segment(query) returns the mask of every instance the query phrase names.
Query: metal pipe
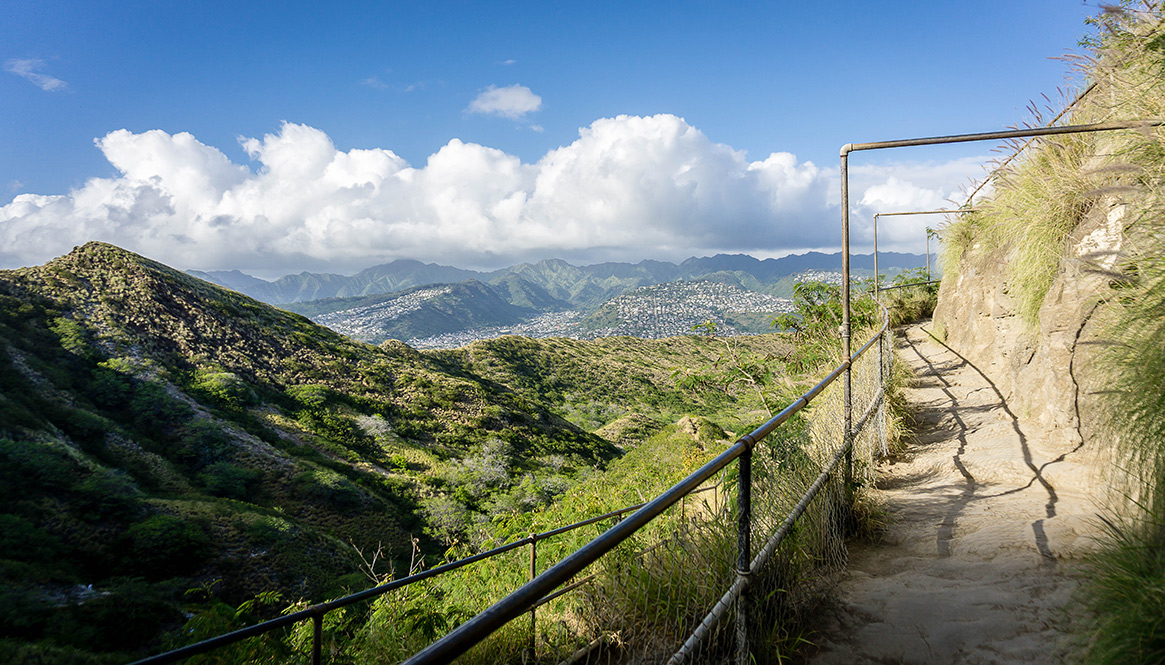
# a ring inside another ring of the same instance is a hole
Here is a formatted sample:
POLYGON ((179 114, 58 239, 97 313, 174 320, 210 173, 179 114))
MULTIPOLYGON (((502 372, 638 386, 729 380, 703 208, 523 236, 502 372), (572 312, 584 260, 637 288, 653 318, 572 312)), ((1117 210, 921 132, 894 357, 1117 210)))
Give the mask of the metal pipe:
MULTIPOLYGON (((965 206, 969 206, 972 202, 973 198, 991 179, 997 173, 998 173, 1034 142, 1034 138, 1027 141, 1010 155, 991 172, 971 193, 968 197, 965 206)), ((1055 123, 1071 110, 1074 106, 1097 86, 1097 82, 1093 82, 1086 87, 1079 95, 1058 114, 1048 122, 1045 126, 1049 126, 1055 123)))
MULTIPOLYGON (((887 341, 888 334, 884 331, 878 335, 879 343, 879 354, 878 358, 879 368, 879 377, 878 392, 879 396, 884 398, 886 382, 886 372, 887 368, 886 363, 888 340, 887 341)), ((878 431, 879 451, 884 456, 887 452, 886 427, 884 413, 885 410, 883 405, 878 431)))
MULTIPOLYGON (((1165 121, 1157 119, 1105 122, 1093 124, 1035 128, 931 137, 873 142, 847 144, 841 148, 842 155, 847 155, 851 152, 893 148, 920 146, 1017 138, 1036 137, 1067 134, 1154 127, 1162 125, 1165 121)), ((843 208, 843 217, 846 212, 843 208)))
MULTIPOLYGON (((528 646, 529 654, 529 662, 534 662, 536 655, 536 633, 537 629, 536 618, 536 606, 532 606, 529 611, 531 632, 528 646)), ((537 577, 537 539, 535 535, 531 535, 530 542, 529 577, 531 581, 537 577)))
POLYGON ((737 648, 736 661, 737 665, 750 665, 752 657, 749 641, 749 617, 748 584, 751 573, 750 563, 751 557, 751 513, 752 467, 752 446, 749 446, 738 460, 738 542, 737 577, 740 582, 740 592, 736 600, 736 636, 737 648))
MULTIPOLYGON (((873 235, 874 243, 875 299, 878 299, 878 292, 885 289, 879 289, 880 282, 878 268, 878 242, 877 235, 878 221, 880 217, 943 214, 953 214, 977 211, 975 208, 964 207, 959 209, 946 209, 919 211, 907 211, 876 213, 874 217, 873 235)), ((926 267, 927 281, 930 282, 930 258, 929 241, 931 231, 928 227, 926 242, 926 267)))
POLYGON ((879 257, 878 248, 878 240, 877 229, 879 214, 875 214, 874 219, 873 232, 874 250, 873 248, 874 280, 874 297, 876 301, 879 297, 880 275, 878 261, 879 257))
POLYGON ((939 280, 932 280, 928 281, 894 285, 883 288, 882 291, 886 291, 921 286, 941 283, 941 279, 939 280))
POLYGON ((844 417, 843 444, 846 454, 845 485, 849 487, 852 480, 852 460, 850 431, 852 420, 852 372, 849 362, 851 351, 850 255, 849 248, 849 232, 850 222, 848 168, 848 151, 843 147, 840 156, 842 226, 842 257, 843 261, 842 292, 842 319, 841 332, 843 351, 843 356, 847 361, 844 372, 843 391, 843 409, 844 417))
POLYGON ((318 613, 313 616, 313 631, 312 662, 313 665, 321 665, 322 655, 322 627, 323 613, 318 613))

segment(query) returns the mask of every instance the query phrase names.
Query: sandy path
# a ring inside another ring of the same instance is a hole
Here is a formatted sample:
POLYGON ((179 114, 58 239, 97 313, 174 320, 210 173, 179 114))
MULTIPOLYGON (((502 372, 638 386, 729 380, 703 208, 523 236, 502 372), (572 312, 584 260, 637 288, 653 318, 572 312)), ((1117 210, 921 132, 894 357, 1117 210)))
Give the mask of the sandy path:
POLYGON ((879 487, 892 523, 881 543, 851 545, 849 568, 839 590, 838 605, 827 611, 821 631, 812 639, 821 650, 808 661, 814 665, 914 663, 1053 663, 1062 661, 1064 610, 1073 590, 1080 556, 1090 547, 1096 508, 1088 492, 1091 474, 1069 442, 1048 441, 1023 426, 994 385, 970 363, 929 336, 925 325, 908 327, 898 339, 898 356, 916 369, 917 378, 907 397, 920 409, 921 437, 903 454, 883 464, 879 487))

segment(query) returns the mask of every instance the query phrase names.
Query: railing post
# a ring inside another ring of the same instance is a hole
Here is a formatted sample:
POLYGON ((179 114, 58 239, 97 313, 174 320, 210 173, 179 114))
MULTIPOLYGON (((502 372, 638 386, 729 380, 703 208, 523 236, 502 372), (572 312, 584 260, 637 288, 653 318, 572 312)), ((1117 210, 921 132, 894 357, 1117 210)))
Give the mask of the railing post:
POLYGON ((737 576, 742 580, 741 590, 736 602, 737 665, 750 665, 752 660, 749 639, 750 614, 748 581, 751 574, 750 566, 751 558, 751 465, 753 445, 750 440, 748 447, 738 460, 739 480, 738 503, 738 549, 737 576))
POLYGON ((887 366, 886 362, 887 352, 888 320, 887 328, 879 333, 879 352, 878 359, 879 369, 878 394, 881 401, 879 408, 879 415, 877 423, 879 440, 879 450, 882 455, 887 454, 886 429, 885 413, 886 409, 886 374, 887 366))
POLYGON ((313 624, 312 665, 321 665, 322 655, 322 625, 323 613, 318 613, 312 616, 313 624))
MULTIPOLYGON (((534 662, 536 657, 536 608, 530 609, 530 638, 527 650, 527 655, 526 662, 534 662)), ((537 534, 530 534, 529 580, 535 579, 537 575, 536 564, 537 566, 537 555, 536 550, 537 534)))
POLYGON ((850 217, 849 204, 848 155, 852 146, 848 144, 842 147, 840 154, 841 205, 842 221, 842 315, 841 333, 843 350, 843 357, 846 364, 843 381, 843 410, 844 414, 843 443, 845 451, 845 485, 847 489, 852 487, 853 477, 852 444, 852 370, 850 363, 852 353, 851 346, 850 266, 849 235, 850 217))
POLYGON ((879 214, 875 214, 874 218, 873 233, 873 239, 874 247, 873 251, 874 273, 874 296, 875 300, 879 300, 880 288, 880 275, 878 261, 878 235, 877 231, 878 227, 879 214))

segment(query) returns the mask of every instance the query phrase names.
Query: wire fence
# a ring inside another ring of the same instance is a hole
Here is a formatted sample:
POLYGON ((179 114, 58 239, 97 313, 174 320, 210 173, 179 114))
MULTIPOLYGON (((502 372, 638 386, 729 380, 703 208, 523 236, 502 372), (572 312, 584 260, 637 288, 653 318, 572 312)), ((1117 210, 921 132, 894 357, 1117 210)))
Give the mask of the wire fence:
POLYGON ((788 619, 813 603, 844 565, 848 497, 853 484, 868 478, 875 453, 884 447, 882 380, 889 372, 888 334, 885 323, 867 345, 794 403, 659 498, 517 540, 329 602, 292 609, 275 619, 139 661, 138 665, 178 662, 199 655, 202 662, 350 662, 355 653, 366 663, 449 662, 424 656, 429 642, 457 644, 459 663, 531 662, 562 663, 669 662, 721 662, 738 652, 741 638, 749 644, 778 645, 787 641, 788 619), (524 595, 523 607, 470 643, 456 634, 482 617, 496 616, 496 604, 536 583, 540 590, 524 595), (842 384, 833 382, 851 369, 855 403, 869 405, 850 437, 846 437, 842 384), (598 554, 581 566, 569 562, 582 551, 598 554), (618 541, 599 552, 594 543, 614 537, 618 541), (810 419, 798 411, 815 400, 810 419), (599 536, 587 543, 586 527, 592 527, 599 536), (879 352, 859 360, 876 343, 879 352), (563 564, 576 568, 563 576, 563 564), (558 580, 547 586, 547 573, 558 580))
POLYGON ((822 597, 846 562, 844 540, 851 527, 852 489, 871 477, 875 457, 885 450, 885 383, 891 358, 888 317, 869 342, 790 406, 701 468, 618 524, 408 660, 407 664, 462 662, 631 663, 744 662, 780 656, 771 652, 789 643, 790 620, 822 597), (720 472, 726 475, 724 489, 681 512, 687 495, 720 472), (537 607, 538 625, 518 618, 537 607), (851 426, 855 401, 862 415, 851 426), (800 411, 815 400, 810 418, 800 411))
MULTIPOLYGON (((178 662, 203 654, 218 651, 217 662, 244 662, 283 651, 279 645, 296 644, 305 647, 297 652, 309 653, 312 663, 324 662, 324 646, 335 643, 335 635, 351 617, 345 616, 354 608, 360 608, 371 617, 369 634, 383 640, 385 630, 376 630, 375 625, 402 619, 410 628, 419 627, 419 637, 433 639, 454 623, 460 614, 473 614, 463 607, 454 612, 429 612, 428 616, 401 616, 440 590, 431 583, 432 578, 458 576, 460 584, 475 586, 481 609, 497 598, 488 591, 513 577, 502 593, 535 576, 539 566, 539 542, 543 547, 542 567, 569 543, 553 547, 554 539, 590 526, 601 530, 646 504, 639 503, 512 541, 474 555, 449 562, 334 600, 288 611, 280 617, 137 661, 132 665, 155 665, 178 662), (530 575, 524 579, 513 573, 528 570, 530 575), (475 564, 482 569, 473 572, 475 564), (304 632, 310 621, 310 632, 304 632), (394 606, 398 611, 385 610, 394 606)), ((720 489, 720 482, 698 488, 678 507, 682 516, 701 507, 691 504, 720 489)), ((385 653, 398 650, 400 657, 386 662, 397 662, 417 650, 407 650, 407 641, 398 640, 392 649, 381 649, 385 653)), ((294 663, 297 650, 281 654, 294 663)), ((712 498, 713 504, 723 500, 712 498)))

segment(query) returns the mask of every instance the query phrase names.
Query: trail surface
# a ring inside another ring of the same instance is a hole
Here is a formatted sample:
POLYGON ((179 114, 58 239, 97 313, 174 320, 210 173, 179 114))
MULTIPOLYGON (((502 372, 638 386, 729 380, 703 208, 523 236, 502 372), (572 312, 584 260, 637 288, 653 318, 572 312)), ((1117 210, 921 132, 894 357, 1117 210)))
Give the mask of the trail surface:
POLYGON ((1079 557, 1092 546, 1096 508, 1090 493, 1092 474, 1070 442, 1048 440, 1025 428, 999 391, 979 369, 929 335, 925 324, 908 327, 897 343, 899 357, 913 367, 917 378, 906 393, 920 411, 921 433, 918 442, 882 465, 878 486, 891 521, 881 542, 850 546, 850 563, 835 606, 825 613, 821 630, 813 639, 820 650, 807 661, 813 665, 1054 663, 1062 661, 1064 611, 1077 581, 1079 557))

